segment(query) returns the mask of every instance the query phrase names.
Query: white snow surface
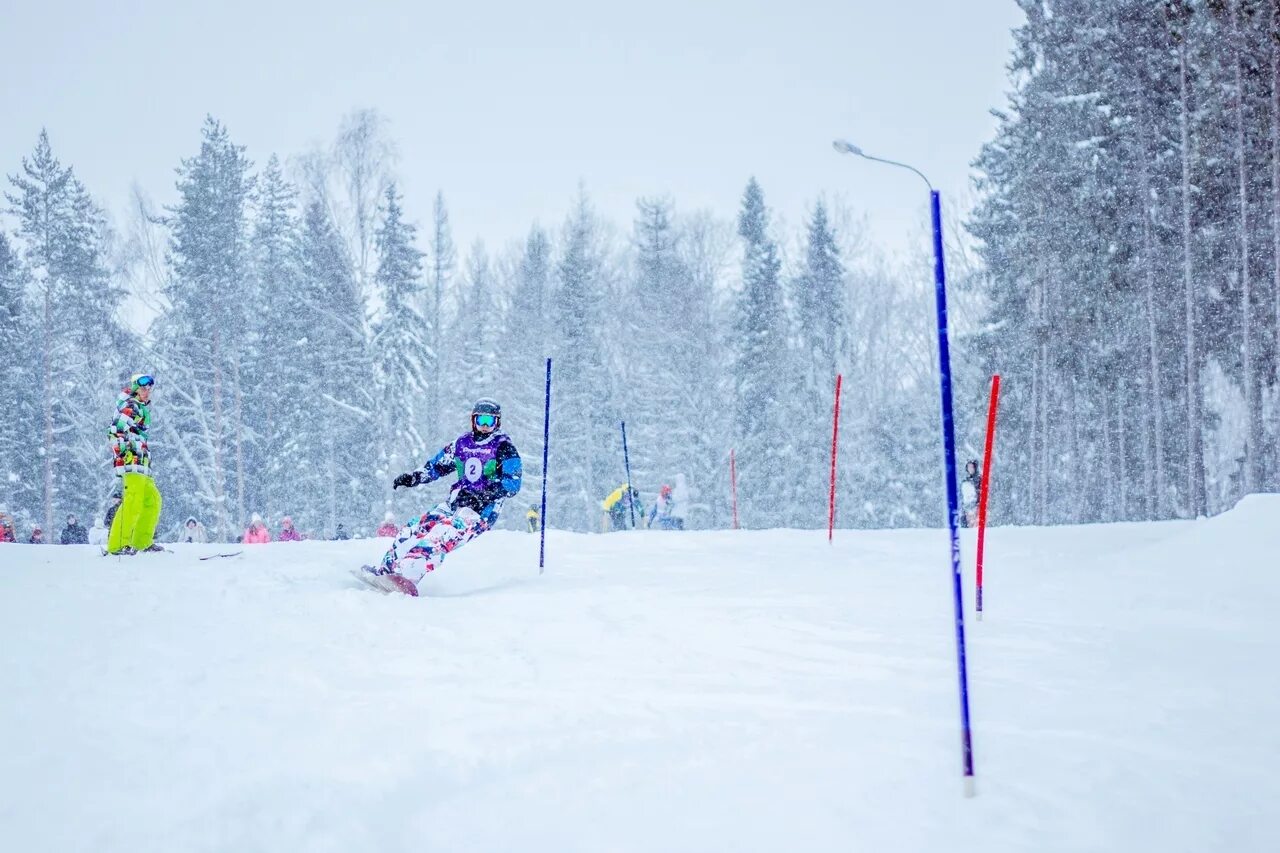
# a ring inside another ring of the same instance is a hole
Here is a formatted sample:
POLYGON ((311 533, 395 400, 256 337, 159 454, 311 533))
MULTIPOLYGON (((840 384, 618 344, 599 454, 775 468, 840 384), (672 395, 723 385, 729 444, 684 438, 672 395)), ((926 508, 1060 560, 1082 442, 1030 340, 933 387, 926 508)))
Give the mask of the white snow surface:
POLYGON ((988 533, 985 622, 973 620, 972 535, 963 540, 977 798, 962 797, 954 621, 945 531, 839 531, 829 546, 824 531, 549 533, 547 574, 537 575, 537 536, 495 531, 452 554, 418 600, 360 589, 346 571, 378 557, 388 540, 249 545, 241 557, 198 562, 219 546, 175 546, 176 553, 104 559, 90 546, 0 545, 0 846, 10 851, 687 851, 1271 851, 1280 849, 1280 496, 1253 496, 1224 516, 1191 522, 995 529, 988 533))

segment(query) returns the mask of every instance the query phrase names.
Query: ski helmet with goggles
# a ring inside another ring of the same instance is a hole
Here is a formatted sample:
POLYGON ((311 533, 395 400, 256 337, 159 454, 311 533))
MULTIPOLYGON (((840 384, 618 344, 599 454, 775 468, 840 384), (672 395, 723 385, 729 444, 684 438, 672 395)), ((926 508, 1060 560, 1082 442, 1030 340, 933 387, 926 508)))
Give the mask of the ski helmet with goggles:
POLYGON ((154 379, 151 375, 139 373, 132 376, 129 382, 129 389, 131 393, 137 394, 140 389, 154 386, 154 379))
POLYGON ((471 423, 473 431, 486 433, 496 431, 501 424, 501 407, 497 402, 489 398, 482 398, 474 404, 471 415, 471 423))

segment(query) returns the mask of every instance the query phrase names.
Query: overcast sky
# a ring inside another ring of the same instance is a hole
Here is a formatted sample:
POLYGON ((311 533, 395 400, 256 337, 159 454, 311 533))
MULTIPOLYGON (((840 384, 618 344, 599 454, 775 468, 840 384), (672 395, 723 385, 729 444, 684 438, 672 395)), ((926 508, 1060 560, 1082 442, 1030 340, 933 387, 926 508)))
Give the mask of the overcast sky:
POLYGON ((274 151, 286 157, 331 139, 342 116, 355 107, 375 107, 389 120, 409 215, 425 227, 436 188, 444 190, 462 257, 472 239, 483 236, 493 250, 525 234, 533 221, 559 226, 581 181, 601 213, 629 230, 637 196, 669 194, 682 211, 705 208, 733 216, 748 176, 757 175, 770 206, 794 228, 816 196, 841 197, 868 216, 873 239, 892 253, 915 247, 926 211, 922 186, 909 174, 836 155, 829 142, 843 135, 874 153, 916 164, 951 199, 968 188, 971 161, 995 128, 988 110, 1004 105, 1011 29, 1021 21, 1015 0, 774 0, 650 0, 622 5, 599 2, 424 2, 420 0, 170 3, 31 1, 6 7, 0 83, 0 170, 13 175, 45 126, 57 154, 119 220, 134 181, 161 204, 174 201, 174 166, 197 152, 204 115, 220 118, 257 165, 274 151))

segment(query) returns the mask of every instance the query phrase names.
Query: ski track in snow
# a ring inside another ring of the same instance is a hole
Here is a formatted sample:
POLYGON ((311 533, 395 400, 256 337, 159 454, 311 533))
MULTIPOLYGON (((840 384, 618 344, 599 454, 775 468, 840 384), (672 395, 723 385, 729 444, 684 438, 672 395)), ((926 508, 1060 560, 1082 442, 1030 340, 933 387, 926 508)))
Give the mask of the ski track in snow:
POLYGON ((198 562, 219 546, 175 546, 176 553, 102 559, 92 547, 0 545, 0 837, 10 851, 500 851, 1280 850, 1278 687, 1280 496, 1253 496, 1225 516, 1197 521, 989 531, 984 622, 972 618, 972 534, 964 532, 966 615, 978 798, 962 798, 952 602, 945 531, 839 531, 832 546, 821 531, 548 534, 548 574, 537 576, 537 537, 497 530, 451 555, 416 600, 363 589, 347 570, 380 555, 386 540, 249 545, 242 556, 198 562))

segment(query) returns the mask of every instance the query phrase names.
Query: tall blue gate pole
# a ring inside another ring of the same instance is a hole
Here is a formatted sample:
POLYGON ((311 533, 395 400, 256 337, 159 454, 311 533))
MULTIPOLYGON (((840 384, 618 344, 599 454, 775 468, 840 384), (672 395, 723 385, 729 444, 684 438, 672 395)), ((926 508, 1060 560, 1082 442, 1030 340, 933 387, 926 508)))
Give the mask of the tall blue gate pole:
POLYGON ((632 529, 636 528, 635 512, 633 490, 630 471, 625 426, 625 421, 621 421, 621 426, 622 440, 624 455, 624 465, 626 473, 626 482, 627 492, 626 496, 630 512, 631 525, 632 529))
POLYGON ((947 509, 953 589, 962 727, 962 740, 965 796, 974 796, 975 790, 968 691, 963 599, 958 528, 958 498, 952 394, 941 214, 939 192, 930 189, 935 266, 936 304, 938 330, 944 464, 946 477, 947 509))
POLYGON ((545 562, 545 547, 547 496, 547 478, 549 451, 549 417, 551 388, 552 358, 546 358, 546 376, 544 418, 544 435, 541 506, 540 515, 540 540, 539 575, 543 574, 545 562))
POLYGON ((963 596, 961 578, 958 527, 958 493, 956 475, 954 426, 945 284, 945 276, 940 197, 924 174, 911 165, 866 154, 862 149, 846 140, 835 140, 832 146, 839 152, 909 170, 921 178, 929 188, 930 193, 935 271, 936 308, 938 329, 943 446, 947 501, 947 519, 950 542, 950 561, 952 574, 961 712, 964 790, 966 796, 973 796, 976 791, 974 776, 965 643, 963 596))

